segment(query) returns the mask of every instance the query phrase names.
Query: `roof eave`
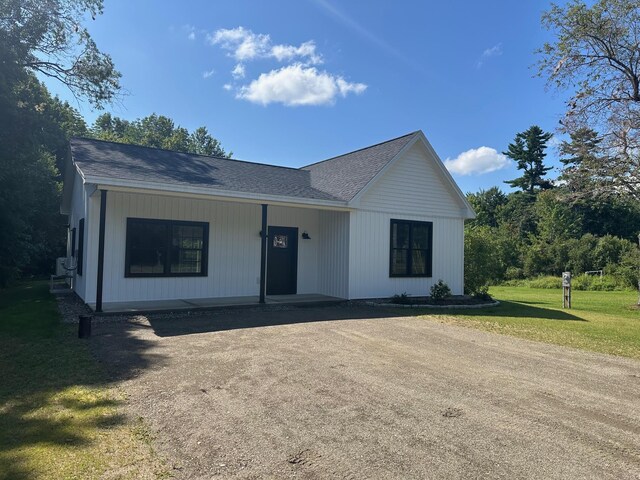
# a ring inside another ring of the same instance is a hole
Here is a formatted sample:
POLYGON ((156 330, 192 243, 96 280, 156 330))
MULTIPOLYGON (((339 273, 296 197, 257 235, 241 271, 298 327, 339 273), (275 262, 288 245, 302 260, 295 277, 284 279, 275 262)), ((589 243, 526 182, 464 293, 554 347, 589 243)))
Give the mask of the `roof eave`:
POLYGON ((279 195, 274 195, 232 191, 185 185, 146 182, 95 176, 85 176, 85 182, 97 185, 99 189, 126 191, 135 192, 144 191, 148 193, 169 194, 173 196, 191 196, 226 201, 235 201, 247 203, 263 203, 283 205, 294 205, 304 208, 317 208, 339 210, 352 210, 345 201, 338 201, 279 195))

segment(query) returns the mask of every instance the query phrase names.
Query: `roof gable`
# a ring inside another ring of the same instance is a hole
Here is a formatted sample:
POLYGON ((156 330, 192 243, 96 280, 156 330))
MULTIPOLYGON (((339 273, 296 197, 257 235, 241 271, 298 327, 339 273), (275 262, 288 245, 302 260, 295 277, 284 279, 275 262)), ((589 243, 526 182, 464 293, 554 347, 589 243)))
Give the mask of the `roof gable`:
POLYGON ((414 132, 397 138, 303 167, 303 169, 311 172, 311 179, 313 187, 329 193, 334 196, 348 202, 352 200, 359 193, 417 136, 419 132, 414 132))
MULTIPOLYGON (((363 197, 377 185, 387 176, 387 172, 395 166, 398 162, 402 161, 409 150, 416 150, 419 146, 425 160, 429 162, 429 171, 436 176, 435 181, 445 190, 450 194, 449 200, 452 200, 457 206, 461 215, 465 218, 475 218, 475 213, 466 197, 459 188, 457 184, 425 136, 422 131, 417 131, 396 156, 384 166, 372 180, 352 199, 351 204, 357 205, 363 197)), ((410 172, 405 172, 405 181, 410 182, 415 179, 409 178, 410 172)), ((433 201, 443 201, 442 195, 433 201)))

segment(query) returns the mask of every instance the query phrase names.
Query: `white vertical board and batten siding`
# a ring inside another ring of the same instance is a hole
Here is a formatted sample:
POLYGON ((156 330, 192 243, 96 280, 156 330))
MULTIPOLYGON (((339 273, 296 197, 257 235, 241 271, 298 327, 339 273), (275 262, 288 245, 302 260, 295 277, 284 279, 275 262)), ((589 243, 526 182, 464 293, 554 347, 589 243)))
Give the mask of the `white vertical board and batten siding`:
MULTIPOLYGON (((79 173, 74 171, 74 175, 69 222, 70 228, 76 228, 76 249, 78 249, 79 241, 79 220, 85 218, 84 260, 83 265, 83 275, 78 275, 76 270, 69 272, 74 275, 73 282, 73 288, 79 296, 84 297, 86 290, 86 280, 87 276, 86 269, 86 251, 87 207, 87 203, 86 192, 82 178, 79 173)), ((78 259, 74 259, 68 258, 68 264, 77 265, 78 259)))
POLYGON ((274 206, 268 206, 268 225, 272 226, 293 227, 298 227, 298 259, 297 282, 297 294, 318 293, 318 271, 319 267, 318 248, 320 240, 319 235, 319 211, 314 209, 297 208, 274 206), (308 240, 302 239, 301 236, 305 230, 311 238, 308 240))
MULTIPOLYGON (((257 296, 259 292, 261 206, 256 204, 214 201, 157 195, 124 193, 109 191, 107 195, 103 297, 103 302, 112 302, 245 296, 257 296), (126 226, 127 218, 144 218, 209 222, 208 274, 204 277, 125 278, 126 226)), ((311 235, 311 240, 298 239, 298 279, 297 290, 299 294, 319 292, 319 273, 327 262, 319 260, 320 228, 320 214, 319 210, 272 206, 268 206, 268 225, 297 227, 299 235, 305 230, 311 235)), ((88 286, 84 299, 88 303, 95 303, 96 271, 100 194, 95 194, 89 201, 91 223, 87 222, 87 245, 97 246, 86 254, 95 261, 86 263, 88 286)))
POLYGON ((400 157, 364 194, 360 200, 357 211, 351 213, 350 226, 349 271, 349 299, 385 297, 395 294, 427 295, 431 286, 441 278, 451 287, 454 294, 463 294, 464 220, 462 216, 463 203, 445 186, 447 181, 433 162, 437 161, 422 144, 417 143, 400 157), (389 277, 390 223, 391 218, 433 222, 432 277, 389 277))
POLYGON ((259 273, 260 241, 259 237, 260 211, 259 205, 220 202, 164 196, 115 192, 108 192, 105 234, 105 248, 103 302, 110 302, 200 298, 234 296, 257 295, 259 288, 256 279, 259 273), (208 222, 209 227, 208 276, 187 277, 125 278, 126 228, 127 218, 140 218, 208 222))
POLYGON ((335 212, 323 210, 319 212, 320 221, 318 234, 319 244, 319 257, 320 261, 318 275, 319 293, 340 298, 348 298, 349 290, 349 212, 335 212))

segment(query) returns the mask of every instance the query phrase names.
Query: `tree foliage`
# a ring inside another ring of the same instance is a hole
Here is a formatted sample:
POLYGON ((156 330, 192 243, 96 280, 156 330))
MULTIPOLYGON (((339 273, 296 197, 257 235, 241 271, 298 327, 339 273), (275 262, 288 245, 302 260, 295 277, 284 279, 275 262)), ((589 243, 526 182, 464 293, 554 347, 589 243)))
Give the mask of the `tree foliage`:
MULTIPOLYGON (((488 209, 495 205, 494 212, 481 210, 476 219, 467 223, 465 230, 465 288, 472 293, 483 285, 508 280, 545 275, 559 276, 566 269, 577 275, 590 270, 603 270, 614 277, 616 284, 630 288, 637 283, 640 252, 635 242, 640 231, 640 203, 622 198, 583 198, 569 203, 564 185, 532 195, 521 192, 514 192, 504 196, 504 202, 477 202, 486 196, 485 190, 470 195, 472 205, 488 209)), ((494 193, 493 198, 500 197, 494 193)))
POLYGON ((553 186, 549 181, 543 178, 551 168, 544 165, 545 151, 547 147, 547 143, 553 134, 544 131, 539 127, 535 125, 525 131, 517 134, 513 143, 509 144, 508 149, 503 154, 517 162, 518 169, 523 171, 522 177, 504 182, 514 188, 520 188, 524 193, 533 194, 540 190, 548 189, 553 186))
POLYGON ((130 121, 115 117, 107 112, 98 117, 91 128, 91 135, 95 138, 123 143, 127 143, 188 153, 222 157, 231 157, 231 152, 227 154, 219 141, 210 135, 206 127, 200 127, 191 133, 185 128, 177 125, 169 118, 161 115, 153 114, 143 118, 130 121))
POLYGON ((0 0, 0 52, 3 68, 17 73, 28 71, 56 79, 63 83, 77 96, 89 100, 95 107, 101 107, 112 100, 120 89, 120 74, 116 69, 110 56, 100 51, 91 37, 87 29, 82 26, 87 16, 93 18, 102 13, 103 5, 102 0, 0 0))
POLYGON ((590 181, 592 194, 618 195, 623 191, 640 200, 640 4, 635 0, 600 0, 589 6, 582 0, 572 0, 563 5, 553 4, 543 16, 543 25, 555 34, 554 42, 545 44, 540 51, 539 74, 547 79, 549 84, 561 89, 572 91, 562 123, 564 131, 572 135, 572 143, 581 136, 585 146, 593 146, 597 153, 584 156, 581 161, 568 166, 568 174, 590 181), (597 145, 593 145, 593 134, 585 135, 588 130, 599 133, 597 145))
POLYGON ((112 99, 119 90, 119 75, 108 56, 100 52, 82 24, 87 14, 94 17, 102 11, 102 0, 0 0, 0 274, 0 286, 20 274, 51 272, 55 258, 61 253, 65 236, 65 219, 59 213, 60 198, 59 167, 66 150, 66 142, 71 135, 87 135, 85 121, 73 107, 51 96, 35 74, 56 78, 69 87, 74 94, 100 106, 112 99))

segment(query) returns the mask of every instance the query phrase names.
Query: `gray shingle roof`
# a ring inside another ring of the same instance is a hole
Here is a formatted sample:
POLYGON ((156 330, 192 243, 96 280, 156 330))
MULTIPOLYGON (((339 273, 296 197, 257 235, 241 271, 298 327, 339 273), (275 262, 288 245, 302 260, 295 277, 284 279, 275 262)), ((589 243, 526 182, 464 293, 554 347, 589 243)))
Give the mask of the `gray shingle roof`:
POLYGON ((414 132, 388 141, 303 167, 303 169, 311 172, 311 183, 313 187, 347 201, 351 200, 412 140, 420 132, 414 132))
POLYGON ((152 183, 185 185, 225 191, 293 197, 318 200, 349 201, 413 138, 414 133, 298 169, 215 157, 204 156, 85 138, 73 138, 70 142, 72 159, 85 175, 109 179, 141 181, 152 183))

